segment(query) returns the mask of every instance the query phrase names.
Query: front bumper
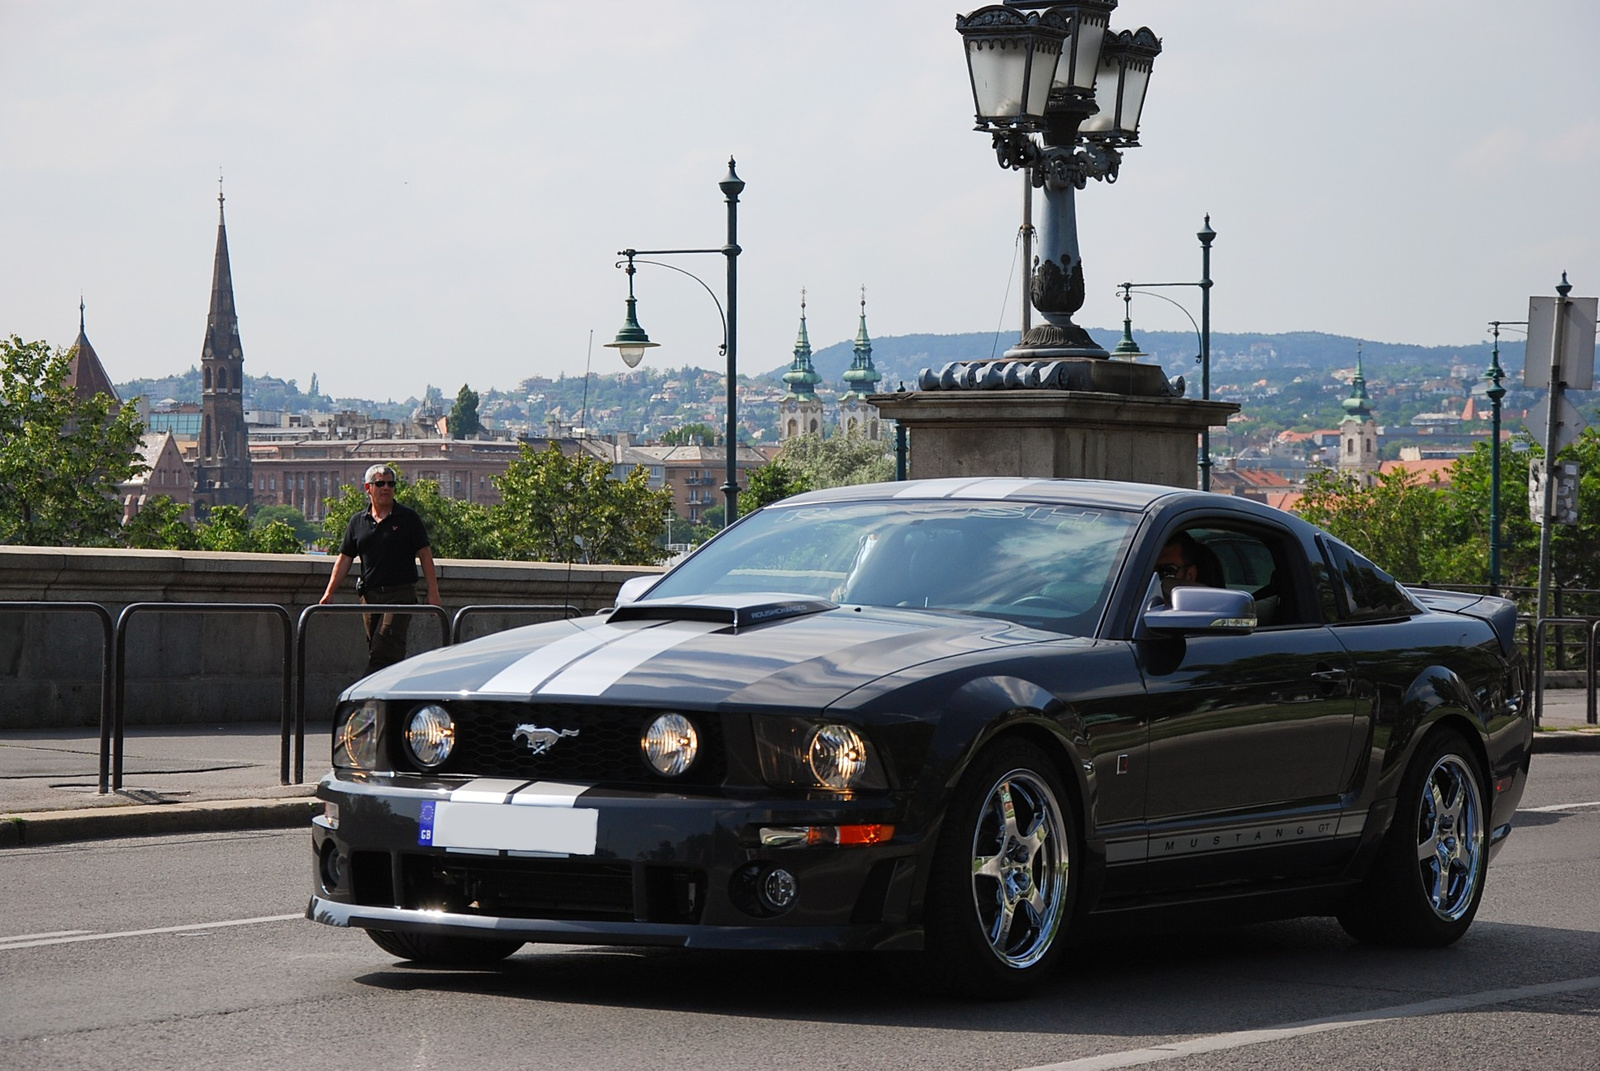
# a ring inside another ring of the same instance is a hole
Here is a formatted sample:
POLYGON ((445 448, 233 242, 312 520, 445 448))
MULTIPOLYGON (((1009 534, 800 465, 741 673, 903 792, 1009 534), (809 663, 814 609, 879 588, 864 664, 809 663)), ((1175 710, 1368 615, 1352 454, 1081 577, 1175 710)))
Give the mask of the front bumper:
POLYGON ((774 848, 760 843, 761 827, 894 823, 904 801, 880 794, 871 800, 731 798, 543 784, 526 786, 333 771, 323 778, 316 794, 329 806, 313 825, 313 891, 306 917, 328 925, 575 944, 667 945, 696 948, 853 950, 921 948, 921 928, 913 922, 914 889, 922 843, 900 826, 887 844, 774 848), (766 875, 777 866, 790 873, 795 891, 792 903, 777 911, 757 893, 766 875))

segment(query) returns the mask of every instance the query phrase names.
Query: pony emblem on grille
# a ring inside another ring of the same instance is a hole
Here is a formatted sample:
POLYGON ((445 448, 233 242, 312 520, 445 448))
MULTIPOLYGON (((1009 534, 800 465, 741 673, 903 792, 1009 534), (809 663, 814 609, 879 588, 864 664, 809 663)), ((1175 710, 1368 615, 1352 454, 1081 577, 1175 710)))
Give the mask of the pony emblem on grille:
POLYGON ((513 741, 525 741, 534 756, 542 755, 565 737, 575 737, 579 735, 579 729, 549 729, 529 723, 517 726, 513 732, 513 741))

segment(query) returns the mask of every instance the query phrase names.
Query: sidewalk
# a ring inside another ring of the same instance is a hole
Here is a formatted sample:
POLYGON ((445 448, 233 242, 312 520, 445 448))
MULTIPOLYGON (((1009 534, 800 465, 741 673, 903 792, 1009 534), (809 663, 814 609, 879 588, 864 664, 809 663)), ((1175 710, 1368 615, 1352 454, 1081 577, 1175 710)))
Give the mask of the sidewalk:
MULTIPOLYGON (((123 790, 102 796, 98 792, 98 729, 0 732, 0 848, 102 838, 188 832, 306 826, 321 807, 312 794, 329 761, 329 730, 325 725, 307 726, 303 785, 280 785, 280 726, 275 722, 227 726, 170 726, 129 728, 125 733, 123 790)), ((1547 691, 1535 753, 1600 751, 1600 726, 1585 725, 1585 694, 1581 689, 1547 691)))

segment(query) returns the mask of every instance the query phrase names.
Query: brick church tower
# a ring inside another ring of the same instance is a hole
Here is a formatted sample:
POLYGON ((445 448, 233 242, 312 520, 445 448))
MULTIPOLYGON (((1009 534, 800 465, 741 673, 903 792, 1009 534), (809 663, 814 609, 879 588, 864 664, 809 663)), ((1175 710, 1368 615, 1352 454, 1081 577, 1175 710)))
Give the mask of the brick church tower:
POLYGON ((223 197, 219 189, 219 220, 210 306, 201 362, 203 405, 193 497, 197 515, 202 515, 208 507, 220 505, 248 507, 253 501, 250 459, 243 403, 243 357, 235 308, 223 210, 223 197))

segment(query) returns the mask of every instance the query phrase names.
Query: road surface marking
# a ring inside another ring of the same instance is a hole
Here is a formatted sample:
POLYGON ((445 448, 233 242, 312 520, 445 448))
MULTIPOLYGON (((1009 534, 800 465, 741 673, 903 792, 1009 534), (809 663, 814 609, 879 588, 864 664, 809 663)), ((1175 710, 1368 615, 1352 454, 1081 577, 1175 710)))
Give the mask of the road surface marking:
POLYGON ((1287 1040, 1307 1035, 1349 1028, 1376 1025, 1384 1022, 1600 988, 1600 975, 1584 978, 1497 990, 1347 1014, 1281 1026, 1206 1036, 1139 1049, 1114 1052, 1029 1068, 1025 1071, 1095 1071, 1144 1065, 1200 1054, 1234 1049, 1261 1043, 1287 1040))
POLYGON ((1567 811, 1588 808, 1600 808, 1600 801, 1556 804, 1533 807, 1519 808, 1519 813, 1547 813, 1567 811))
POLYGON ((119 938, 194 931, 285 921, 305 918, 303 913, 290 914, 184 925, 105 933, 90 933, 82 931, 62 931, 60 935, 41 935, 0 939, 0 951, 24 948, 114 939, 119 938))

